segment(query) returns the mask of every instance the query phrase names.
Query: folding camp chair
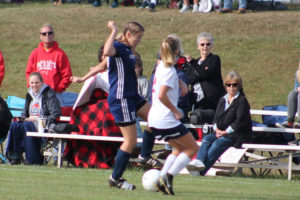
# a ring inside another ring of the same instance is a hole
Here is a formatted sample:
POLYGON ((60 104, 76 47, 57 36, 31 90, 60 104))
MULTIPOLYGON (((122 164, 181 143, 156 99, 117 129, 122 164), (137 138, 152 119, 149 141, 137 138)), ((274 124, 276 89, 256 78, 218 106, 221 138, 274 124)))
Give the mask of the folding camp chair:
POLYGON ((14 96, 8 96, 7 100, 6 101, 7 104, 14 118, 15 117, 20 116, 25 105, 25 99, 14 96))
POLYGON ((6 138, 0 138, 0 146, 1 150, 0 155, 0 161, 1 159, 4 163, 8 163, 7 162, 4 156, 2 155, 4 155, 3 144, 6 138))
POLYGON ((55 156, 56 156, 54 152, 54 149, 56 149, 56 153, 58 151, 57 142, 55 140, 48 138, 46 138, 41 148, 41 153, 44 157, 44 164, 48 164, 51 159, 55 156))
MULTIPOLYGON (((57 156, 58 148, 58 141, 55 139, 47 138, 42 146, 41 151, 42 155, 44 155, 44 164, 47 164, 53 158, 57 156)), ((73 111, 73 106, 78 96, 78 94, 73 92, 64 92, 63 94, 64 104, 62 108, 61 106, 61 116, 66 116, 70 117, 73 111)), ((56 121, 59 123, 68 123, 68 121, 61 121, 60 119, 56 121)), ((63 147, 62 152, 64 149, 63 147)))
POLYGON ((8 134, 9 128, 13 117, 10 111, 6 101, 0 96, 0 109, 1 113, 0 130, 0 145, 1 149, 0 156, 0 160, 4 162, 4 163, 8 163, 7 162, 4 156, 3 146, 2 144, 5 140, 8 134))

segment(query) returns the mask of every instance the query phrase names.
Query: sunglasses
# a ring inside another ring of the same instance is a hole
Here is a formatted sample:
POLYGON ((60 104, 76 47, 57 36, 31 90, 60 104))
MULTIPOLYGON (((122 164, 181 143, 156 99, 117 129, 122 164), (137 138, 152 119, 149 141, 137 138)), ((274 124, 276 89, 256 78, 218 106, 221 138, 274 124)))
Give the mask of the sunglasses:
POLYGON ((237 83, 233 83, 233 84, 228 83, 224 85, 226 85, 226 87, 232 87, 230 86, 234 87, 237 87, 239 85, 237 83))
POLYGON ((49 36, 53 34, 53 32, 51 31, 49 32, 42 32, 40 33, 41 35, 46 36, 48 33, 49 36))
POLYGON ((212 44, 210 43, 201 43, 200 45, 201 47, 206 46, 210 46, 212 44))

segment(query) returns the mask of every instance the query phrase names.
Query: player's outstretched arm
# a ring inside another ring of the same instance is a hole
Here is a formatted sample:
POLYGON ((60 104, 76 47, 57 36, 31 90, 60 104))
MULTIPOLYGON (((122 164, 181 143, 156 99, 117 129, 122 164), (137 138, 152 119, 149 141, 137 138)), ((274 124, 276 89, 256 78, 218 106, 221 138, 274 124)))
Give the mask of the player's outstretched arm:
POLYGON ((107 58, 104 58, 101 63, 100 63, 94 67, 92 68, 91 69, 86 75, 82 77, 73 76, 69 79, 73 82, 76 83, 81 83, 88 79, 89 78, 106 69, 107 65, 107 58))
POLYGON ((103 53, 104 56, 109 56, 107 57, 114 56, 116 54, 116 50, 113 46, 114 40, 116 36, 117 32, 117 30, 114 22, 113 21, 109 21, 108 23, 108 27, 111 31, 111 32, 106 42, 105 43, 103 53))

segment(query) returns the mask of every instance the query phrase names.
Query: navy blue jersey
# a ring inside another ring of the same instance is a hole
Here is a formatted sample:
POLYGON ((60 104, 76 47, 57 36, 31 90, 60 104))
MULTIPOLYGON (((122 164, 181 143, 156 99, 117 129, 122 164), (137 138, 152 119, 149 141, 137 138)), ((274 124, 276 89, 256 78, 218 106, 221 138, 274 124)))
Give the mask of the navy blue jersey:
POLYGON ((132 52, 129 46, 119 42, 115 41, 113 45, 116 50, 116 55, 112 57, 109 57, 108 65, 109 73, 109 80, 110 88, 109 93, 110 99, 119 99, 136 97, 138 93, 137 92, 137 78, 135 72, 135 57, 132 52))

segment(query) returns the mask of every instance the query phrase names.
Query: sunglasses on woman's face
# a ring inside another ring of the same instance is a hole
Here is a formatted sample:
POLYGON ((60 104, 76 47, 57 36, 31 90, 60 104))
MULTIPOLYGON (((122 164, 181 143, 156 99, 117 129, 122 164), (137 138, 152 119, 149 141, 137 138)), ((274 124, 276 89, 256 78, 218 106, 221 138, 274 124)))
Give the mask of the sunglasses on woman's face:
POLYGON ((207 46, 207 47, 211 45, 211 43, 201 43, 200 46, 202 47, 207 46))
POLYGON ((239 84, 235 83, 230 84, 232 83, 228 83, 224 85, 226 85, 226 87, 232 87, 230 86, 234 87, 237 87, 238 85, 239 84))

